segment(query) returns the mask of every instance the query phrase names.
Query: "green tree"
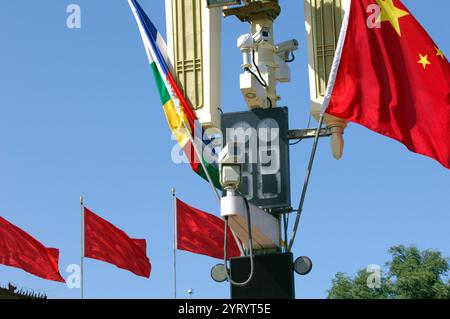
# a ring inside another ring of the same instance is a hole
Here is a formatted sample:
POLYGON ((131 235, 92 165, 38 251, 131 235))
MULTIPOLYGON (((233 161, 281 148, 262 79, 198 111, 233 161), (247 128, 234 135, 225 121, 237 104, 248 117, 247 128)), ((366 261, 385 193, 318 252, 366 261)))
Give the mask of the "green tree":
POLYGON ((380 287, 369 288, 368 281, 371 282, 372 278, 368 277, 374 275, 364 269, 359 271, 353 278, 343 273, 337 273, 332 281, 332 286, 328 292, 328 298, 333 299, 446 299, 450 298, 450 282, 448 275, 450 271, 448 258, 444 258, 440 252, 432 250, 421 251, 415 246, 408 247, 402 246, 395 246, 389 249, 392 259, 390 262, 386 263, 387 273, 380 272, 380 287))

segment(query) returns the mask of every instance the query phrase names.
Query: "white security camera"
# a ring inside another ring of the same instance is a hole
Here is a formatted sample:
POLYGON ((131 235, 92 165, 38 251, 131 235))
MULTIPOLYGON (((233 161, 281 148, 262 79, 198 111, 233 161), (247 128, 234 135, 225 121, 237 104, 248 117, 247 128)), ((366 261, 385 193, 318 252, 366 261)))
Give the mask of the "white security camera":
POLYGON ((285 60, 288 60, 290 54, 298 49, 299 43, 296 39, 292 39, 281 43, 275 46, 275 53, 285 60))
POLYGON ((231 142, 226 145, 220 153, 219 158, 220 184, 225 188, 230 187, 236 189, 239 185, 241 180, 242 170, 242 165, 244 161, 244 149, 242 144, 237 142, 231 142))
POLYGON ((259 43, 263 41, 267 42, 268 41, 271 39, 270 29, 266 27, 262 27, 258 32, 253 35, 253 39, 255 43, 259 43))
POLYGON ((254 47, 254 43, 253 38, 251 34, 247 33, 247 34, 242 35, 238 38, 237 43, 237 47, 241 50, 250 50, 254 47))
POLYGON ((243 35, 238 38, 237 42, 237 46, 241 51, 243 55, 243 61, 242 68, 246 69, 247 68, 251 68, 250 55, 254 46, 254 41, 252 35, 248 33, 243 35))

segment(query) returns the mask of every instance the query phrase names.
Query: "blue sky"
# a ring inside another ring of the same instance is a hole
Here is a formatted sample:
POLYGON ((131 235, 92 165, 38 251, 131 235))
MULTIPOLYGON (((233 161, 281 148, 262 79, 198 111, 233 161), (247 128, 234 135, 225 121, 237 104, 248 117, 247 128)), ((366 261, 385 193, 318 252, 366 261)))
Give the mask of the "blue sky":
MULTIPOLYGON (((192 173, 189 167, 172 164, 170 153, 173 145, 139 34, 126 0, 23 1, 19 3, 2 0, 0 8, 0 215, 33 235, 49 247, 57 247, 61 249, 60 269, 65 277, 67 265, 80 262, 80 217, 79 196, 83 194, 88 207, 137 238, 146 238, 153 271, 149 281, 105 263, 88 259, 85 263, 85 296, 92 298, 170 298, 172 294, 172 210, 171 187, 175 187, 180 198, 198 208, 218 214, 217 204, 207 184, 192 173), (78 31, 66 28, 66 7, 72 3, 80 4, 82 12, 82 27, 78 31)), ((294 247, 295 256, 307 255, 314 261, 313 271, 306 277, 296 277, 297 298, 324 298, 335 272, 342 271, 352 274, 370 264, 384 264, 388 259, 387 249, 394 244, 416 244, 420 249, 435 248, 450 256, 450 172, 431 159, 411 153, 401 144, 356 125, 347 128, 344 158, 339 162, 331 158, 328 139, 321 141, 297 241, 294 247)), ((292 83, 278 86, 283 104, 290 107, 290 128, 302 128, 308 124, 309 90, 302 1, 280 0, 283 11, 276 24, 276 41, 298 38, 300 45, 296 61, 292 65, 292 83)), ((188 288, 194 288, 194 298, 229 298, 229 284, 217 284, 210 279, 210 268, 220 260, 182 252, 178 252, 178 295, 186 298, 188 288)), ((239 90, 241 55, 235 45, 237 36, 248 32, 248 26, 233 18, 226 18, 223 27, 223 108, 225 112, 244 110, 245 106, 239 90)), ((449 52, 447 17, 450 6, 447 0, 420 1, 404 0, 405 4, 422 24, 445 54, 449 52)), ((42 280, 17 269, 0 266, 0 286, 12 282, 22 287, 47 293, 50 298, 79 298, 80 292, 60 284, 42 280)), ((292 204, 297 206, 311 145, 309 140, 291 148, 292 204)), ((161 32, 165 34, 164 1, 140 0, 142 5, 161 32)))

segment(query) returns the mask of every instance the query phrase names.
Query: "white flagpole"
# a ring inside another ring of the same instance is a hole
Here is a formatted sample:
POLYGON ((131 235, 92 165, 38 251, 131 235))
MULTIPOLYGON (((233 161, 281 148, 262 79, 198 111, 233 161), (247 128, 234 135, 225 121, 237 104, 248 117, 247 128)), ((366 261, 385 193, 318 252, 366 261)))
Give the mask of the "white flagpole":
POLYGON ((323 124, 326 110, 330 102, 339 68, 341 58, 348 27, 351 3, 352 0, 347 2, 345 13, 342 24, 339 38, 327 85, 327 87, 321 111, 317 130, 315 136, 308 166, 297 213, 292 235, 287 250, 290 252, 294 243, 298 229, 300 219, 302 212, 310 177, 314 162, 316 152, 320 136, 320 132, 323 124))
MULTIPOLYGON (((195 154, 200 163, 202 167, 213 192, 219 203, 220 203, 221 197, 214 184, 203 160, 202 153, 198 150, 195 139, 195 122, 192 128, 194 135, 190 132, 188 124, 185 121, 183 115, 180 111, 180 99, 174 91, 170 83, 166 83, 166 87, 169 91, 170 97, 176 97, 177 103, 175 103, 177 113, 181 120, 183 126, 185 130, 188 135, 189 139, 192 144, 195 154)), ((158 58, 155 52, 156 48, 153 47, 151 43, 150 43, 140 16, 133 2, 129 0, 129 4, 132 10, 134 16, 139 28, 144 45, 148 49, 147 53, 150 60, 154 61, 161 75, 164 74, 163 70, 158 62, 158 58)), ((190 156, 193 154, 186 154, 186 156, 190 156)), ((200 138, 202 141, 202 136, 200 138)))
POLYGON ((81 246, 80 267, 80 272, 81 280, 80 278, 81 288, 81 299, 84 299, 84 256, 85 252, 84 241, 84 213, 84 201, 83 196, 80 196, 81 214, 81 246))
POLYGON ((177 299, 177 287, 176 268, 176 260, 177 240, 177 215, 176 196, 176 192, 175 188, 172 188, 173 206, 173 234, 174 238, 173 239, 173 293, 174 299, 177 299))

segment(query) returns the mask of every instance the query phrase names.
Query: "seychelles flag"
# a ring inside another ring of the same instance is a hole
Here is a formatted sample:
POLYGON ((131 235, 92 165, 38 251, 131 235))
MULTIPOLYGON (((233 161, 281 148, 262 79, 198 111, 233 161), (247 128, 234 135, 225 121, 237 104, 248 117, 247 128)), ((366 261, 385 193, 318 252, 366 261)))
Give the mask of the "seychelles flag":
POLYGON ((128 0, 130 6, 138 25, 139 29, 147 54, 159 93, 168 124, 179 145, 183 150, 193 170, 206 180, 207 176, 203 167, 207 170, 212 181, 217 188, 220 188, 218 168, 217 167, 217 155, 211 145, 211 141, 205 137, 202 127, 182 92, 170 70, 167 54, 167 47, 164 40, 142 8, 136 0, 128 0), (194 147, 198 150, 198 156, 194 147))

